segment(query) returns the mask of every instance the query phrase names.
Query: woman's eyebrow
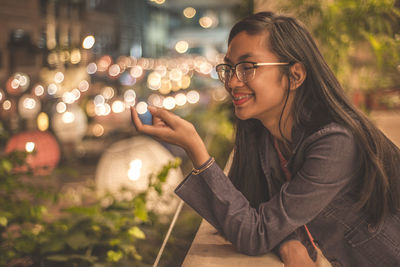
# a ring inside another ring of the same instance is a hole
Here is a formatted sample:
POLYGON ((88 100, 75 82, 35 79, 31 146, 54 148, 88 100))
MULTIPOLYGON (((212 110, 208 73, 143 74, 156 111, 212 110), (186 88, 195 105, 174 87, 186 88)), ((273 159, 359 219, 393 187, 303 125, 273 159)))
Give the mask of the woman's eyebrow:
MULTIPOLYGON (((242 55, 238 58, 239 62, 254 56, 252 53, 247 53, 242 55)), ((224 58, 224 62, 229 63, 233 63, 232 59, 231 61, 226 55, 224 58)))

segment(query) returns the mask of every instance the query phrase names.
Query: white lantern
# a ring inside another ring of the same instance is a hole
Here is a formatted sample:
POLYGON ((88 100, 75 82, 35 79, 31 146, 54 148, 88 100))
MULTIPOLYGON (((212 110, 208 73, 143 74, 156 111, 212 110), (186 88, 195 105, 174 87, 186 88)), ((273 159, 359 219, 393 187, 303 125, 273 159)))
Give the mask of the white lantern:
MULTIPOLYGON (((107 192, 116 193, 116 197, 123 197, 118 194, 120 187, 125 187, 129 189, 133 196, 146 190, 149 182, 149 175, 158 173, 164 165, 176 158, 164 147, 158 142, 148 137, 142 136, 137 136, 132 138, 116 142, 107 149, 101 157, 96 170, 96 187, 101 194, 107 192)), ((156 213, 166 215, 174 212, 178 203, 178 198, 174 195, 173 191, 183 178, 181 170, 179 169, 171 169, 169 173, 166 182, 162 185, 163 193, 160 198, 156 192, 150 192, 148 196, 147 208, 156 212, 156 213)))
POLYGON ((39 99, 33 95, 29 94, 25 94, 19 99, 18 106, 18 111, 21 116, 22 117, 26 119, 32 119, 36 118, 37 115, 41 109, 41 104, 39 99))
POLYGON ((72 105, 68 105, 66 111, 62 113, 55 112, 52 118, 52 127, 57 136, 62 142, 73 143, 79 142, 83 138, 86 133, 87 129, 87 118, 85 114, 82 110, 76 103, 72 105))

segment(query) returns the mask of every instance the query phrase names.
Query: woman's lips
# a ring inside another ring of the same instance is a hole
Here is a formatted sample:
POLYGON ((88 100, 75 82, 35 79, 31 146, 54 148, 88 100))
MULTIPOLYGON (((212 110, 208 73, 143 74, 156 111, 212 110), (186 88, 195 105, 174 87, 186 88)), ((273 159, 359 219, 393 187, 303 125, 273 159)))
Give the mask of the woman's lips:
POLYGON ((232 100, 234 104, 234 105, 239 106, 237 105, 241 105, 248 101, 252 96, 253 98, 253 94, 236 94, 232 96, 233 99, 232 100))

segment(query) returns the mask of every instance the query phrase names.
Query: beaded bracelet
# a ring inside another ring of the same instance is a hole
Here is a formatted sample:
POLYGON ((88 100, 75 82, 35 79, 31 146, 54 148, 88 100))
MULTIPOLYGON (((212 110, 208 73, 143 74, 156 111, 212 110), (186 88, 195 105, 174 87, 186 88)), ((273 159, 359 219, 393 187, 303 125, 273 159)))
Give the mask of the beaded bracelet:
POLYGON ((199 169, 193 168, 191 173, 194 175, 197 175, 209 168, 215 161, 214 157, 211 157, 206 163, 201 166, 200 167, 199 169))

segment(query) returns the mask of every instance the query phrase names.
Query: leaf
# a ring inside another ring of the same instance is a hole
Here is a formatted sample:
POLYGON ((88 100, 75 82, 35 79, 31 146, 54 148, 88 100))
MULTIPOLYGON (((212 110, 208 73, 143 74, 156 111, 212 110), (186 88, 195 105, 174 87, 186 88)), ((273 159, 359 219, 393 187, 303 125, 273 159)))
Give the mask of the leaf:
POLYGON ((9 173, 12 169, 13 165, 12 164, 9 160, 5 159, 1 161, 2 167, 6 173, 9 173))
POLYGON ((128 231, 129 234, 134 237, 140 239, 145 239, 146 236, 145 235, 143 231, 136 226, 132 226, 134 227, 131 227, 128 231))
POLYGON ((135 209, 134 210, 134 214, 135 216, 143 221, 147 221, 148 217, 148 215, 145 202, 142 198, 136 198, 134 202, 135 209))
POLYGON ((73 250, 76 250, 87 247, 90 243, 90 239, 88 239, 86 235, 82 232, 75 232, 68 236, 67 235, 66 242, 73 250))
POLYGON ((0 218, 0 225, 4 227, 6 227, 8 223, 8 221, 6 217, 2 216, 0 218))
POLYGON ((116 251, 110 250, 108 251, 107 252, 107 260, 111 262, 117 262, 123 257, 123 253, 120 251, 116 251))

